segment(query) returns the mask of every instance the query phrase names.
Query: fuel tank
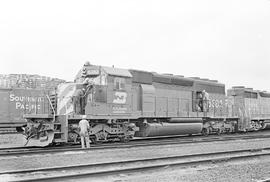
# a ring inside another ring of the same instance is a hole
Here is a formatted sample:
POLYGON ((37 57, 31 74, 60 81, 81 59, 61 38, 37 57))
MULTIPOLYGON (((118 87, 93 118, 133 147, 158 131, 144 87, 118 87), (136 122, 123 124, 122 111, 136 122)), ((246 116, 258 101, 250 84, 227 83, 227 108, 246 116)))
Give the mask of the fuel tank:
POLYGON ((171 119, 167 121, 170 123, 203 123, 203 122, 202 118, 171 118, 171 119))
POLYGON ((203 124, 201 119, 197 119, 192 120, 188 118, 188 122, 187 120, 182 120, 182 118, 175 118, 168 121, 169 122, 151 123, 144 123, 140 126, 139 127, 139 131, 135 133, 135 137, 148 137, 161 136, 180 135, 197 134, 201 132, 202 130, 203 124))
POLYGON ((263 125, 262 129, 270 129, 270 120, 265 120, 264 124, 263 125))

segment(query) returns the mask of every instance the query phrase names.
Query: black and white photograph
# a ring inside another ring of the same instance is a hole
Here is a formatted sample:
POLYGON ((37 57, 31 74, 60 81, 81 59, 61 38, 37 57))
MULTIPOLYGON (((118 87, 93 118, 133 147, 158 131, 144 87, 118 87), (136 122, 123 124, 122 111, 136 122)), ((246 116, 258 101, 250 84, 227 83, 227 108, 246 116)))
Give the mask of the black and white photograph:
POLYGON ((170 0, 0 0, 0 182, 22 181, 131 182, 265 182, 270 181, 270 0, 190 0, 186 1, 170 0))

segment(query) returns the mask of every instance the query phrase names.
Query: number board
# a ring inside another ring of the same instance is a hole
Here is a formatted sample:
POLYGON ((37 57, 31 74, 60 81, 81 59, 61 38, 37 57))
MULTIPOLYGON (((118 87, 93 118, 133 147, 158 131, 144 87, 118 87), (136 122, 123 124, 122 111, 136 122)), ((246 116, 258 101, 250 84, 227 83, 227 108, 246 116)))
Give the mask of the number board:
POLYGON ((94 75, 99 75, 99 70, 93 69, 89 69, 91 70, 87 70, 87 75, 91 75, 89 76, 94 75))

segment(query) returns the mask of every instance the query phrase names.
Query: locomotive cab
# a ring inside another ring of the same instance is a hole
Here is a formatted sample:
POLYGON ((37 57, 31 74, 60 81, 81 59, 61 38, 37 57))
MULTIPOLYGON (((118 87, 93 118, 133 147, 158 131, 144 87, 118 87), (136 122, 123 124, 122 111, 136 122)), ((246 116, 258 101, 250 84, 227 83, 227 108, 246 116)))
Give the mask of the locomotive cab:
MULTIPOLYGON (((110 139, 119 138, 128 138, 133 136, 135 132, 136 127, 134 127, 134 124, 128 122, 128 119, 131 114, 131 90, 132 84, 131 80, 132 76, 128 70, 121 69, 110 67, 103 67, 92 65, 87 65, 79 72, 78 76, 74 81, 83 85, 85 91, 84 98, 85 105, 83 106, 84 110, 83 114, 87 116, 88 121, 90 122, 91 128, 89 133, 92 140, 98 141, 102 140, 105 141, 110 139)), ((74 116, 70 115, 70 123, 78 123, 74 121, 81 116, 74 116)), ((71 125, 70 130, 74 130, 73 134, 77 135, 76 134, 76 127, 71 125)))
POLYGON ((131 74, 127 70, 119 69, 108 67, 100 67, 92 65, 84 68, 82 73, 86 73, 80 78, 76 80, 80 81, 85 87, 86 92, 85 97, 85 102, 86 102, 84 114, 87 115, 112 115, 110 114, 119 115, 125 115, 130 113, 130 104, 131 94, 130 96, 131 90, 131 74))
POLYGON ((209 112, 209 98, 208 93, 204 90, 202 91, 194 91, 193 94, 193 112, 209 112))

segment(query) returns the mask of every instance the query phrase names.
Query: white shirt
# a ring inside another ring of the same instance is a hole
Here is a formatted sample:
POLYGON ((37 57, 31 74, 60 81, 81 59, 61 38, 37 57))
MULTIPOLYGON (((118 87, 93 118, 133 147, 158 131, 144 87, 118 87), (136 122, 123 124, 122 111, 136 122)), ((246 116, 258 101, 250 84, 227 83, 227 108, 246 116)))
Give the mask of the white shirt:
POLYGON ((81 136, 83 134, 87 134, 88 133, 88 129, 90 129, 90 127, 89 123, 86 119, 82 119, 79 123, 80 132, 81 136))
POLYGON ((208 101, 209 99, 209 94, 206 92, 204 92, 203 96, 203 100, 204 100, 208 101))

